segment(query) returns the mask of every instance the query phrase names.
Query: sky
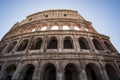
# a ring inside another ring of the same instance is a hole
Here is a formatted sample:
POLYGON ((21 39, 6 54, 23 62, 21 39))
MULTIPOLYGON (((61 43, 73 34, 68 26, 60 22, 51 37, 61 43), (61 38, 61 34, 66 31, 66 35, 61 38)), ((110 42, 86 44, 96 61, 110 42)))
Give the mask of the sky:
POLYGON ((120 4, 120 0, 0 0, 0 40, 5 35, 16 22, 20 22, 24 19, 29 15, 34 13, 46 10, 55 9, 68 9, 77 10, 80 14, 82 16, 88 21, 92 22, 93 27, 100 33, 105 35, 109 36, 112 43, 119 52, 120 52, 120 43, 119 45, 120 39, 120 4))

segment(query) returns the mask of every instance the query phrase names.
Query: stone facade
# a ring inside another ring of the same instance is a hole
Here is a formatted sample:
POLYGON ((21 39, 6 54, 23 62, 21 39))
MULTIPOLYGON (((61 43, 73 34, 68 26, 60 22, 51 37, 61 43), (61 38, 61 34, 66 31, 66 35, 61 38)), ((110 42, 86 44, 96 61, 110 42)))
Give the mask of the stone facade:
POLYGON ((27 18, 26 19, 19 23, 17 22, 11 29, 2 39, 0 42, 0 80, 120 80, 120 56, 118 52, 115 48, 110 41, 109 37, 98 33, 92 26, 91 22, 85 20, 77 11, 71 10, 49 10, 47 11, 40 12, 27 16, 27 18))

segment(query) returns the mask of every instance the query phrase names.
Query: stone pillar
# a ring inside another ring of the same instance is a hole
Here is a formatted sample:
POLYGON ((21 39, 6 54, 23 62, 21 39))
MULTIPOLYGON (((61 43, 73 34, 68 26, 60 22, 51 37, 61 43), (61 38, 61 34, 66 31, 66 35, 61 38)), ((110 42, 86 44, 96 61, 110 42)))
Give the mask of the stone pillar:
POLYGON ((46 51, 47 41, 47 35, 45 33, 43 38, 42 42, 43 40, 41 47, 41 52, 42 52, 46 51))
POLYGON ((39 75, 40 71, 39 73, 40 69, 39 70, 40 66, 39 64, 40 64, 37 60, 35 64, 34 62, 34 68, 35 66, 34 70, 32 80, 40 80, 40 73, 39 75))
POLYGON ((87 80, 87 77, 85 69, 82 69, 79 73, 80 80, 87 80))
POLYGON ((58 23, 58 28, 59 26, 58 30, 62 30, 62 24, 60 23, 58 23))
POLYGON ((82 23, 80 23, 81 29, 81 31, 85 31, 85 25, 82 23))
POLYGON ((62 49, 63 45, 62 38, 62 35, 59 35, 59 40, 58 47, 59 45, 58 49, 59 47, 59 52, 62 52, 63 47, 62 49))
POLYGON ((74 27, 72 22, 70 25, 70 30, 74 30, 74 27))
POLYGON ((109 80, 105 67, 104 63, 103 62, 99 60, 100 67, 101 73, 101 75, 104 75, 102 76, 103 80, 109 80))
POLYGON ((103 43, 102 39, 100 39, 100 43, 104 50, 105 52, 106 48, 104 42, 103 43))
POLYGON ((6 71, 5 71, 7 66, 7 62, 3 64, 2 67, 1 71, 0 72, 0 80, 4 79, 3 80, 5 79, 6 71))
POLYGON ((52 27, 49 22, 48 24, 47 22, 47 30, 51 30, 51 26, 52 27))
POLYGON ((20 62, 17 67, 17 68, 14 73, 12 77, 12 80, 20 80, 21 69, 22 67, 22 63, 20 62))
POLYGON ((56 73, 56 80, 64 80, 64 72, 61 60, 59 60, 59 67, 55 70, 57 70, 56 73))
POLYGON ((76 37, 76 35, 73 31, 74 36, 73 34, 73 39, 74 49, 77 51, 75 52, 79 52, 80 49, 78 41, 76 37))
POLYGON ((114 61, 115 69, 119 78, 120 78, 120 70, 118 65, 115 59, 114 61))
POLYGON ((64 80, 63 77, 64 73, 63 72, 59 70, 58 72, 57 70, 56 80, 64 80))
POLYGON ((80 61, 80 67, 79 71, 80 69, 79 74, 80 80, 87 80, 87 77, 85 69, 85 62, 84 61, 80 61))
POLYGON ((91 51, 96 51, 96 49, 92 41, 92 37, 88 37, 88 41, 91 51))

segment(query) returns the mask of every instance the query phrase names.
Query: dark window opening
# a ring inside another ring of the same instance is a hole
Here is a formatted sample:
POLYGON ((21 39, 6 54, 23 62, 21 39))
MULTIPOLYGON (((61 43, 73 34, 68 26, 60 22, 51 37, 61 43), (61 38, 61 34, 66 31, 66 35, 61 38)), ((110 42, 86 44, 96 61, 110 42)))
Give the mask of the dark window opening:
POLYGON ((28 71, 27 69, 25 76, 23 80, 32 80, 32 79, 34 68, 33 64, 32 66, 31 64, 29 69, 28 67, 28 71))
POLYGON ((43 80, 56 80, 56 69, 54 65, 52 64, 48 64, 46 68, 45 69, 44 73, 43 80))
POLYGON ((50 49, 57 49, 57 45, 58 43, 56 38, 53 38, 53 40, 52 38, 48 44, 47 48, 50 49))
POLYGON ((5 45, 1 45, 0 48, 0 53, 2 53, 2 51, 6 48, 7 44, 3 44, 5 45))
POLYGON ((97 80, 97 78, 95 73, 91 66, 87 66, 86 68, 87 76, 88 80, 97 80))
POLYGON ((104 43, 108 50, 110 50, 112 52, 117 52, 114 48, 113 50, 112 44, 111 46, 108 42, 104 41, 104 43))
POLYGON ((45 17, 48 17, 48 15, 45 15, 45 17))
POLYGON ((64 14, 64 16, 67 16, 67 14, 64 14))
POLYGON ((33 43, 31 49, 32 50, 36 50, 41 48, 42 40, 41 38, 37 38, 33 43))
POLYGON ((14 48, 17 43, 16 41, 14 42, 9 45, 7 53, 11 52, 14 48))
POLYGON ((87 39, 81 38, 79 40, 79 44, 81 49, 89 49, 89 46, 87 41, 85 40, 87 39))
POLYGON ((73 49, 73 44, 71 40, 69 39, 65 39, 64 42, 64 49, 73 49))
POLYGON ((100 69, 95 65, 91 63, 90 63, 86 65, 86 69, 87 79, 90 80, 104 80, 102 77, 101 72, 100 74, 100 69))
POLYGON ((26 49, 28 42, 28 40, 26 39, 24 40, 23 40, 17 50, 18 51, 22 51, 26 49))
POLYGON ((78 75, 77 70, 75 65, 70 63, 71 64, 68 64, 65 68, 65 74, 64 72, 65 76, 65 80, 78 80, 78 75))
POLYGON ((9 66, 6 70, 6 73, 3 75, 5 75, 5 79, 3 80, 12 80, 12 77, 16 69, 16 66, 14 65, 9 66))
POLYGON ((119 80, 118 74, 117 73, 113 66, 112 66, 108 64, 105 66, 109 79, 112 80, 119 80))
POLYGON ((93 43, 96 49, 99 50, 104 50, 102 46, 98 40, 97 39, 93 39, 93 43))

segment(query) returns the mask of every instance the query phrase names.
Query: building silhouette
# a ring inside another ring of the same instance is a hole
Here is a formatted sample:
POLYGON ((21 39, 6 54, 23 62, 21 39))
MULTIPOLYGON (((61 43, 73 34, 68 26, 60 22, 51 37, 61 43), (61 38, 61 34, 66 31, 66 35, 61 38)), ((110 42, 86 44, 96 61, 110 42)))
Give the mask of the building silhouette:
POLYGON ((40 12, 27 16, 26 19, 21 22, 17 22, 10 30, 11 31, 7 32, 0 42, 0 80, 120 80, 120 57, 119 53, 112 44, 109 37, 105 35, 98 33, 93 27, 91 22, 87 21, 76 11, 72 10, 61 9, 59 10, 49 10, 40 12))

